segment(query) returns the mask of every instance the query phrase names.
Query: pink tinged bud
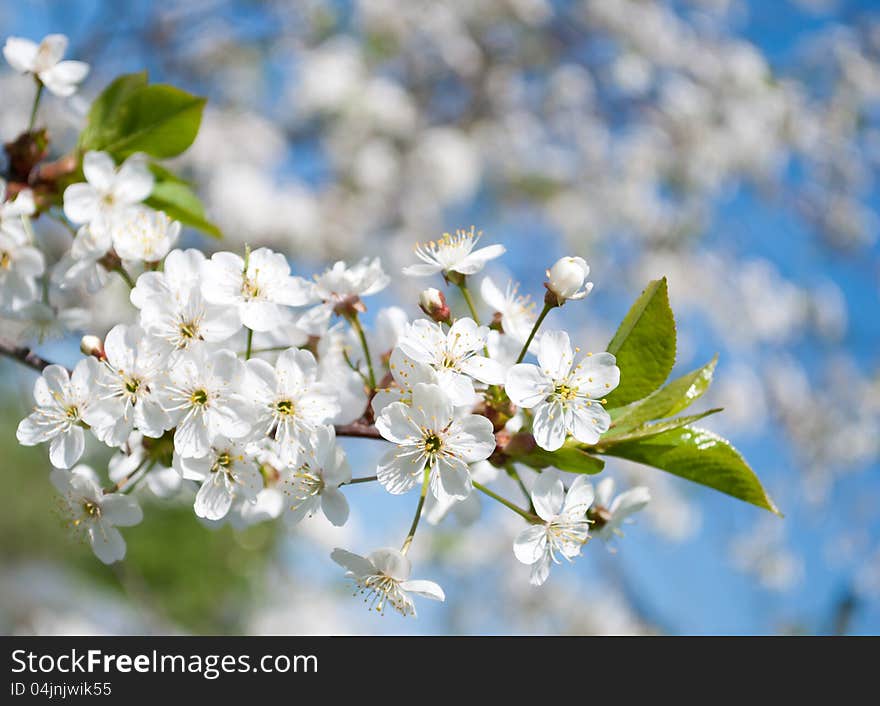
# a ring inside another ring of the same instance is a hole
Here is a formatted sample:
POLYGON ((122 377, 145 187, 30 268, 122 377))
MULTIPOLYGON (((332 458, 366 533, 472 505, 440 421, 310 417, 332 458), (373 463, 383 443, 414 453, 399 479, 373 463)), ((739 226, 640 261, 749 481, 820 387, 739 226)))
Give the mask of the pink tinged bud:
POLYGON ((435 288, 428 288, 421 292, 419 296, 419 305, 423 312, 432 319, 437 322, 448 322, 450 318, 450 310, 446 302, 445 296, 442 292, 435 288))
POLYGON ((592 289, 593 283, 586 281, 590 269, 586 261, 579 257, 562 257, 547 272, 548 281, 545 286, 557 298, 557 302, 560 306, 567 300, 578 300, 587 296, 592 289))
POLYGON ((99 360, 103 360, 106 358, 103 341, 100 337, 93 335, 86 335, 81 338, 80 349, 83 354, 89 356, 93 356, 99 360))

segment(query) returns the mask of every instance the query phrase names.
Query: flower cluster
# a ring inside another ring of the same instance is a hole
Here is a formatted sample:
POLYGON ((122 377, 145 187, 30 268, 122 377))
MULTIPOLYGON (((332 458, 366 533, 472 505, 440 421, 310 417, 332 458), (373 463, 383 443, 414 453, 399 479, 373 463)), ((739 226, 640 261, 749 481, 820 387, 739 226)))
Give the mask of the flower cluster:
MULTIPOLYGON (((22 445, 47 444, 54 483, 73 526, 83 533, 102 562, 122 560, 126 545, 118 529, 142 521, 136 493, 143 486, 161 498, 190 493, 196 517, 241 526, 282 515, 293 525, 319 512, 337 527, 349 519, 348 485, 375 481, 392 496, 419 489, 414 518, 399 550, 387 548, 362 556, 337 548, 332 555, 379 613, 389 606, 404 615, 415 615, 413 595, 444 601, 443 590, 431 581, 411 580, 409 553, 423 512, 436 520, 457 506, 472 506, 477 491, 500 501, 530 524, 513 545, 516 558, 532 567, 532 584, 542 584, 559 555, 571 560, 595 531, 610 533, 636 504, 599 502, 582 475, 566 490, 547 457, 535 459, 530 450, 551 454, 567 444, 596 445, 612 423, 604 399, 620 382, 620 372, 611 353, 576 355, 567 332, 540 328, 550 311, 589 294, 589 267, 582 257, 564 257, 548 269, 543 310, 539 313, 513 282, 503 291, 487 276, 478 288, 492 314, 490 324, 482 324, 468 282, 506 250, 498 244, 475 248, 482 234, 471 228, 415 248, 420 262, 402 270, 413 278, 440 275, 444 283, 457 287, 468 307, 467 316, 453 310, 442 291, 430 287, 410 307, 416 318, 400 307, 381 308, 365 326, 366 299, 383 291, 391 282, 379 258, 337 263, 308 279, 295 273, 285 255, 265 247, 211 253, 177 247, 182 225, 156 208, 157 166, 139 151, 119 159, 107 151, 85 150, 54 204, 26 188, 0 194, 0 300, 5 316, 39 303, 50 306, 52 292, 84 289, 95 292, 125 281, 136 317, 117 321, 103 337, 91 333, 81 338, 82 357, 71 370, 57 364, 40 364, 32 411, 18 424, 17 437, 22 445), (353 477, 340 437, 360 436, 389 442, 372 476, 353 477), (45 215, 72 231, 68 251, 50 267, 31 230, 31 219, 45 215), (536 476, 523 508, 488 488, 486 466, 502 469, 524 489, 519 470, 536 476), (95 441, 116 450, 108 470, 109 485, 81 460, 95 441)), ((64 48, 51 36, 35 49, 17 40, 7 43, 7 58, 58 94, 67 95, 86 70, 57 62, 64 48)))

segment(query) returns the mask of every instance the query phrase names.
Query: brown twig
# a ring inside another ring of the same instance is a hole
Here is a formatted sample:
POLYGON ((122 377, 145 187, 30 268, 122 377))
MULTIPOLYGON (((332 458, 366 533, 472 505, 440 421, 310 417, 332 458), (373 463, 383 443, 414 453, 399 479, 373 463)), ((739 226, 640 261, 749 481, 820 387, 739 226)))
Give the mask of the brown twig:
POLYGON ((21 346, 17 346, 6 340, 0 339, 0 354, 16 360, 38 372, 42 372, 51 362, 44 359, 28 348, 21 346))

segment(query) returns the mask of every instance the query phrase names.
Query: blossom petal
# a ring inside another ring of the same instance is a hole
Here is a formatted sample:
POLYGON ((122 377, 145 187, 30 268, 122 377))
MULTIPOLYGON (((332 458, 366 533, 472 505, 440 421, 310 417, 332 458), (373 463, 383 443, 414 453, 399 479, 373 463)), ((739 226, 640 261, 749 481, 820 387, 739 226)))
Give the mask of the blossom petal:
POLYGON ((568 334, 563 331, 548 331, 542 335, 539 343, 538 358, 540 366, 546 375, 555 381, 561 381, 568 377, 573 361, 573 354, 568 334))
POLYGON ((513 549, 515 556, 521 563, 529 565, 533 564, 541 558, 545 552, 546 542, 546 528, 541 525, 532 525, 518 533, 513 545, 513 549))
POLYGON ((390 493, 396 495, 405 493, 413 488, 420 480, 424 467, 424 457, 419 453, 415 451, 409 453, 403 452, 399 448, 388 450, 380 460, 377 469, 377 477, 380 484, 390 493))
POLYGON ((536 443, 542 448, 548 451, 556 451, 564 444, 566 436, 565 419, 562 406, 555 402, 542 402, 535 409, 532 427, 536 443))
POLYGON ((336 563, 352 573, 356 577, 361 577, 368 576, 375 573, 375 568, 371 562, 367 558, 346 550, 339 548, 335 548, 331 553, 331 559, 336 563))
POLYGON ((417 595, 421 597, 437 601, 445 601, 445 594, 442 588, 436 583, 432 581, 415 579, 401 582, 400 588, 409 593, 417 595))
POLYGON ((549 473, 541 473, 537 478, 531 490, 532 500, 538 515, 546 522, 550 522, 558 516, 563 507, 565 495, 564 485, 560 479, 549 473))
POLYGON ((531 364, 515 364, 507 373, 505 384, 505 389, 512 402, 518 406, 526 408, 533 408, 545 399, 553 390, 553 383, 543 371, 538 366, 531 364))
POLYGON ((328 520, 335 526, 343 526, 347 521, 349 514, 349 505, 344 495, 338 488, 332 487, 325 487, 321 494, 321 506, 324 513, 328 520))

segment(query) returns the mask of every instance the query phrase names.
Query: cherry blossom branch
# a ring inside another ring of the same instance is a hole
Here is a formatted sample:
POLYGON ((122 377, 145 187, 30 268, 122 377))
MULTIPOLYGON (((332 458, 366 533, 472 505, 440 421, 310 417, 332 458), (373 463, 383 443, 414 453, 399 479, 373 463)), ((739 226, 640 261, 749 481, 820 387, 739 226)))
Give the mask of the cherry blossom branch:
MULTIPOLYGON (((45 368, 53 363, 43 358, 26 347, 15 345, 11 342, 0 338, 0 355, 10 358, 38 372, 42 372, 45 368)), ((336 435, 340 437, 347 437, 377 439, 383 439, 374 425, 357 422, 351 424, 335 426, 336 435)))
POLYGON ((24 365, 33 369, 41 373, 45 368, 53 363, 42 358, 27 347, 17 346, 6 340, 0 338, 0 355, 16 360, 24 365))
POLYGON ((359 438, 380 439, 384 438, 379 433, 375 426, 356 422, 348 425, 336 425, 335 429, 337 437, 348 437, 359 438))

